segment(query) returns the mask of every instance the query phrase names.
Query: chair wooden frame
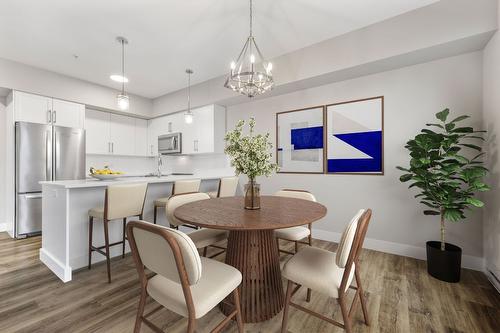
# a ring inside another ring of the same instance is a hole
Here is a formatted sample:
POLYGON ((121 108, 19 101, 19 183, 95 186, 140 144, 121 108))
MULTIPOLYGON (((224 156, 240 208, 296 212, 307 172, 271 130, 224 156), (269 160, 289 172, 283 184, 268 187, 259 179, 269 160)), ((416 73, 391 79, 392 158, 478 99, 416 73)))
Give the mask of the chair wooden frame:
POLYGON ((296 303, 292 302, 291 297, 302 287, 292 281, 288 280, 282 324, 281 332, 285 333, 287 330, 289 307, 292 306, 300 310, 346 330, 347 333, 352 333, 352 318, 357 306, 357 300, 359 299, 364 317, 365 324, 369 326, 369 319, 366 301, 360 278, 360 272, 361 268, 359 262, 359 258, 362 248, 372 213, 371 209, 368 209, 361 217, 358 224, 353 242, 344 271, 339 289, 337 300, 341 309, 343 320, 343 324, 337 321, 302 306, 296 303), (349 288, 355 290, 354 299, 348 311, 346 298, 349 288), (352 267, 355 266, 355 271, 356 287, 352 286, 347 286, 352 267))
MULTIPOLYGON (((105 192, 104 207, 103 218, 103 222, 105 245, 97 247, 93 245, 93 227, 94 217, 89 216, 89 236, 88 259, 88 269, 91 270, 92 258, 92 252, 98 252, 106 257, 107 273, 108 279, 108 283, 111 283, 110 252, 110 247, 122 244, 122 258, 126 257, 125 256, 125 241, 128 240, 126 233, 127 217, 122 218, 123 228, 123 233, 122 240, 118 242, 109 243, 109 231, 108 224, 110 221, 108 218, 108 189, 106 188, 105 192)), ((147 192, 147 187, 142 206, 141 214, 137 215, 141 221, 142 220, 147 192)))
MULTIPOLYGON (((133 231, 135 227, 161 236, 169 245, 172 250, 180 280, 188 311, 188 325, 187 332, 191 333, 195 332, 196 326, 196 314, 187 272, 180 247, 176 239, 167 230, 149 223, 138 221, 131 221, 127 226, 127 233, 136 267, 138 273, 141 286, 141 292, 139 304, 135 322, 134 333, 139 333, 143 322, 154 331, 158 333, 163 333, 163 331, 146 318, 161 309, 162 305, 145 314, 144 311, 148 294, 147 292, 148 278, 145 272, 145 268, 139 254, 133 231)), ((233 318, 236 318, 239 333, 243 333, 243 322, 241 314, 238 286, 232 293, 234 310, 211 331, 214 333, 220 332, 233 318)))
MULTIPOLYGON (((175 194, 175 181, 172 185, 172 194, 167 198, 169 199, 174 196, 177 195, 186 194, 197 193, 200 191, 196 192, 190 192, 175 194)), ((161 206, 158 206, 154 204, 154 210, 153 223, 156 224, 157 224, 157 209, 161 206)), ((196 227, 198 226, 194 226, 186 224, 184 226, 191 228, 196 230, 200 228, 196 227)), ((178 226, 177 226, 170 224, 170 228, 178 230, 178 226)))

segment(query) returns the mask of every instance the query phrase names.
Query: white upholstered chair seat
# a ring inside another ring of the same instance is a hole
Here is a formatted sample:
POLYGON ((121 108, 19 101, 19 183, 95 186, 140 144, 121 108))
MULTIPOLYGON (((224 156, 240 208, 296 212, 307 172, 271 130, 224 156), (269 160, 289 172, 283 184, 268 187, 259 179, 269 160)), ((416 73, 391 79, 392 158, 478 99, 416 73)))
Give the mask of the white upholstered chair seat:
POLYGON ((203 228, 189 233, 190 234, 186 234, 191 238, 197 249, 205 248, 206 247, 227 239, 228 235, 228 232, 224 230, 220 230, 203 228))
MULTIPOLYGON (((199 318, 203 316, 207 313, 238 287, 242 280, 242 276, 240 272, 231 266, 225 264, 208 258, 201 257, 202 269, 201 279, 195 284, 190 286, 195 310, 195 317, 199 318)), ((188 317, 188 311, 181 284, 175 282, 160 275, 156 275, 148 281, 147 290, 148 294, 159 303, 168 309, 184 317, 188 317)))
POLYGON ((294 241, 299 240, 300 240, 309 236, 310 234, 310 229, 307 227, 301 226, 297 226, 299 227, 295 227, 280 229, 275 230, 275 235, 277 238, 294 241))
POLYGON ((96 207, 94 208, 93 208, 88 211, 88 215, 95 218, 104 218, 104 207, 96 207))
MULTIPOLYGON (((313 247, 304 247, 286 263, 282 272, 283 277, 298 284, 337 299, 339 295, 339 290, 342 280, 344 269, 339 267, 335 263, 336 253, 322 249, 313 247)), ((346 286, 346 291, 351 283, 355 272, 354 265, 349 276, 348 282, 346 286)))
POLYGON ((165 207, 168 201, 169 197, 165 197, 163 198, 159 198, 154 201, 154 205, 157 207, 165 207))

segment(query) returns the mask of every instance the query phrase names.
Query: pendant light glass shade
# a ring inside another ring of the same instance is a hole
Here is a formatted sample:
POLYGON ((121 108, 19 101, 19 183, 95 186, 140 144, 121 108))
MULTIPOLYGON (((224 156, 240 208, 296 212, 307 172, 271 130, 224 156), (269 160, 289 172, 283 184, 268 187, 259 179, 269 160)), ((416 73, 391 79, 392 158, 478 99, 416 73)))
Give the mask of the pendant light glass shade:
POLYGON ((128 82, 128 78, 125 82, 125 67, 124 50, 125 44, 128 44, 128 40, 126 38, 122 37, 117 37, 117 41, 121 44, 122 51, 121 58, 122 71, 121 76, 124 79, 120 82, 122 83, 122 87, 121 91, 117 96, 117 105, 120 110, 128 110, 129 108, 129 97, 125 92, 124 86, 126 81, 128 82))
POLYGON ((253 13, 252 0, 250 0, 250 34, 245 43, 236 61, 231 62, 230 69, 230 73, 227 78, 224 86, 249 97, 253 97, 264 93, 271 90, 274 86, 274 82, 272 74, 272 63, 266 61, 257 45, 252 31, 253 21, 253 13))
POLYGON ((186 73, 188 74, 188 95, 187 106, 187 110, 184 115, 184 119, 186 124, 190 124, 193 123, 194 118, 193 114, 191 110, 191 104, 190 89, 191 83, 190 85, 190 80, 191 74, 195 73, 190 69, 186 69, 186 73))

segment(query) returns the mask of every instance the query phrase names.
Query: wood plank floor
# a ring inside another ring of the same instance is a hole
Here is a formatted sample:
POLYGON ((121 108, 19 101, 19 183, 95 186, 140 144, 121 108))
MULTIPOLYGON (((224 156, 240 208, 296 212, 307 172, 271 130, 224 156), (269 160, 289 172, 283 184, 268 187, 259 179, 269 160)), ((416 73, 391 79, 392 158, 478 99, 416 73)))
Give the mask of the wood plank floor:
MULTIPOLYGON (((64 284, 47 269, 38 259, 39 237, 14 241, 4 233, 0 233, 0 332, 72 332, 132 332, 139 291, 136 271, 131 256, 113 260, 112 265, 113 284, 106 283, 106 266, 98 263, 91 271, 83 270, 75 273, 72 282, 64 284)), ((456 285, 438 281, 427 275, 424 261, 364 249, 361 258, 363 267, 362 278, 364 282, 372 323, 370 327, 363 325, 360 307, 355 319, 354 332, 500 332, 500 297, 482 273, 464 269, 462 281, 456 285)), ((290 313, 289 332, 344 332, 338 328, 291 308, 290 313)), ((341 320, 340 310, 335 301, 313 292, 311 303, 305 303, 305 291, 301 290, 294 298, 298 303, 341 320)), ((166 310, 162 310, 150 318, 167 332, 184 332, 187 326, 184 318, 166 310)), ((245 325, 245 332, 280 332, 281 314, 268 322, 245 325)), ((224 317, 217 308, 198 321, 199 332, 208 332, 224 317)), ((315 240, 313 245, 335 251, 337 244, 315 240)), ((225 332, 236 332, 235 324, 231 324, 225 332)), ((151 332, 144 324, 142 332, 147 333, 151 332)), ((150 301, 145 311, 154 307, 150 301)), ((289 257, 284 255, 282 259, 283 264, 289 257)))

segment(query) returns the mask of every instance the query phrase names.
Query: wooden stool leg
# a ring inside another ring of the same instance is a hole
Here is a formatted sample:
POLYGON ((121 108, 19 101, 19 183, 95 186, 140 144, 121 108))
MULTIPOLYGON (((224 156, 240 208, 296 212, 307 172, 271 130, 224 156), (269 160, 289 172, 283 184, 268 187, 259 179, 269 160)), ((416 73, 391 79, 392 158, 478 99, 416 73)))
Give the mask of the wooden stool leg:
POLYGON ((285 333, 287 332, 288 318, 289 306, 291 299, 293 288, 293 282, 289 280, 287 286, 284 309, 283 311, 283 315, 281 333, 285 333))
POLYGON ((235 307, 237 312, 236 315, 237 324, 238 328, 238 333, 244 333, 244 326, 242 318, 241 309, 240 299, 239 294, 238 288, 237 288, 233 291, 234 301, 235 307))
POLYGON ((110 260, 110 256, 109 239, 108 226, 108 222, 105 218, 103 223, 104 227, 105 247, 106 253, 107 271, 108 279, 108 283, 111 283, 111 275, 110 260))
POLYGON ((346 303, 343 297, 339 297, 338 300, 341 310, 346 333, 351 333, 352 331, 352 327, 350 319, 348 313, 348 311, 346 303))
POLYGON ((293 242, 295 243, 295 253, 299 252, 298 251, 298 242, 297 241, 293 242))
POLYGON ((145 289, 144 286, 141 292, 140 300, 135 322, 134 333, 139 333, 140 331, 141 326, 142 322, 142 317, 143 315, 146 302, 146 298, 147 294, 145 289))
POLYGON ((125 254, 125 245, 126 229, 126 225, 127 219, 125 218, 123 218, 123 227, 122 248, 122 258, 124 258, 125 254))
POLYGON ((203 257, 206 257, 207 255, 207 251, 208 247, 204 247, 203 252, 203 257))
POLYGON ((361 304, 364 317, 365 321, 365 323, 368 327, 370 325, 368 311, 366 303, 366 300, 364 296, 364 291, 362 287, 361 282, 359 270, 359 265, 358 265, 355 270, 355 275, 357 287, 359 292, 358 292, 360 299, 361 304))
POLYGON ((89 237, 88 256, 88 267, 89 271, 91 269, 92 251, 93 230, 93 217, 91 216, 89 216, 89 237))
POLYGON ((157 224, 157 207, 158 206, 154 205, 154 224, 157 224))

